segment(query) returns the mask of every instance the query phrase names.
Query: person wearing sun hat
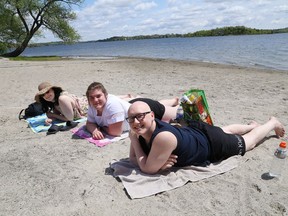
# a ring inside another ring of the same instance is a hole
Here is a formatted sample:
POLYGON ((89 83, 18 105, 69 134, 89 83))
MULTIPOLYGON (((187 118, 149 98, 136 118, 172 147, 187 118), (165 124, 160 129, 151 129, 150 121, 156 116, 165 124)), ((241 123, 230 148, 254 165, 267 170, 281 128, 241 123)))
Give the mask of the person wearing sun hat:
POLYGON ((38 87, 38 91, 35 96, 35 101, 39 103, 40 103, 40 97, 41 97, 46 93, 52 88, 55 90, 56 89, 61 92, 64 90, 61 87, 53 85, 48 82, 43 82, 39 84, 38 87))
POLYGON ((88 107, 88 103, 86 97, 78 98, 78 97, 63 90, 62 87, 54 85, 46 81, 41 83, 40 83, 38 87, 38 91, 35 96, 36 101, 42 104, 43 110, 46 114, 48 118, 46 119, 45 124, 50 125, 52 121, 57 119, 63 121, 71 121, 86 117, 88 107))

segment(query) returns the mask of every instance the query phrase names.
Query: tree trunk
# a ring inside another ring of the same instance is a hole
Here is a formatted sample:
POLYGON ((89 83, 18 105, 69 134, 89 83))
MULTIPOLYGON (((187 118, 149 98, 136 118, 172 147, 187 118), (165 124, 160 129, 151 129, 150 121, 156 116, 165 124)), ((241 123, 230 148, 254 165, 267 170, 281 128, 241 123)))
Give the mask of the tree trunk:
POLYGON ((20 55, 26 48, 27 47, 29 42, 32 37, 33 36, 28 35, 25 40, 24 40, 22 44, 21 44, 17 47, 16 48, 14 51, 2 54, 1 56, 4 57, 16 57, 20 55))
POLYGON ((17 47, 14 51, 7 53, 2 54, 1 56, 4 57, 16 57, 20 55, 25 49, 24 47, 20 46, 21 47, 17 47))

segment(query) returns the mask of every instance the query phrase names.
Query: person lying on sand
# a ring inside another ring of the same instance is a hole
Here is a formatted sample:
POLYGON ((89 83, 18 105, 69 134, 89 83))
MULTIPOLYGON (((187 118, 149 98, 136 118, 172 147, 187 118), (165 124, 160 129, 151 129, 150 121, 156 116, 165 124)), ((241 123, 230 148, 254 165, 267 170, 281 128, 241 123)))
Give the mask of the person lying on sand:
MULTIPOLYGON (((46 114, 48 118, 44 121, 46 125, 50 125, 53 120, 71 121, 86 117, 88 108, 88 104, 87 97, 78 97, 65 91, 61 87, 53 85, 48 82, 41 82, 38 87, 38 91, 35 96, 36 101, 42 104, 43 110, 46 114)), ((124 100, 130 100, 134 98, 130 93, 126 95, 121 95, 116 96, 124 100)))
POLYGON ((128 116, 126 119, 131 128, 129 136, 131 141, 129 158, 131 162, 139 166, 142 171, 149 174, 153 174, 161 170, 167 169, 173 166, 180 167, 191 165, 202 166, 207 164, 225 159, 234 155, 244 155, 246 151, 250 151, 268 135, 273 129, 278 137, 284 136, 285 132, 284 127, 275 117, 271 117, 269 121, 262 125, 255 122, 247 125, 235 124, 223 127, 212 126, 206 123, 198 121, 191 121, 188 127, 174 127, 170 124, 157 120, 154 113, 146 103, 139 101, 132 104, 128 111, 128 116))
POLYGON ((140 101, 145 101, 153 111, 155 113, 155 117, 164 121, 169 121, 176 118, 176 112, 179 105, 179 101, 178 98, 168 99, 157 101, 147 98, 133 98, 128 102, 114 95, 108 93, 104 86, 98 82, 92 82, 88 87, 86 93, 87 98, 89 103, 87 119, 86 126, 87 130, 92 134, 93 139, 98 139, 96 140, 104 139, 104 135, 103 132, 113 136, 120 136, 123 132, 129 130, 129 124, 124 120, 127 116, 128 109, 133 102, 140 101))
POLYGON ((38 87, 38 91, 35 96, 36 101, 42 104, 43 110, 46 114, 48 118, 45 121, 46 125, 50 125, 53 120, 57 119, 63 121, 71 121, 86 117, 88 107, 88 103, 85 97, 80 98, 63 90, 61 87, 53 85, 48 82, 41 82, 38 87))

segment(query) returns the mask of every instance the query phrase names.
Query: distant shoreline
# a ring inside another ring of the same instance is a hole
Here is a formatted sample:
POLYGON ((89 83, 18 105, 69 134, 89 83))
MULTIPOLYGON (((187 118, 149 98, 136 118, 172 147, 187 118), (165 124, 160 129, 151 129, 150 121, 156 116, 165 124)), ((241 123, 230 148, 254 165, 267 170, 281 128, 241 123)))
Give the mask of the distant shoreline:
POLYGON ((256 68, 261 68, 277 70, 288 70, 288 65, 286 59, 288 54, 284 52, 288 44, 280 45, 286 42, 287 34, 259 35, 247 35, 220 37, 169 38, 144 40, 115 41, 111 43, 97 42, 83 43, 79 43, 68 45, 53 45, 28 48, 23 52, 22 56, 57 56, 79 58, 111 58, 120 57, 153 58, 178 60, 199 61, 232 65, 256 68))
POLYGON ((217 65, 221 65, 225 67, 232 67, 246 69, 244 68, 251 69, 256 69, 270 71, 274 71, 288 73, 288 70, 283 70, 270 67, 258 66, 245 66, 233 64, 207 61, 195 60, 183 60, 175 59, 163 58, 143 57, 138 57, 114 56, 64 56, 63 59, 82 60, 107 60, 126 59, 130 60, 128 59, 142 60, 140 59, 154 61, 152 60, 159 61, 164 61, 189 63, 205 65, 209 65, 213 66, 217 65))
MULTIPOLYGON (((122 60, 124 61, 134 59, 134 60, 153 61, 157 62, 158 61, 167 62, 184 63, 196 65, 201 66, 211 67, 215 67, 237 69, 242 69, 257 70, 265 72, 269 72, 273 71, 281 73, 288 73, 288 70, 282 70, 273 68, 256 66, 254 67, 242 66, 234 64, 229 64, 214 62, 195 60, 183 60, 164 58, 141 57, 136 57, 116 56, 118 57, 112 56, 62 56, 61 55, 60 60, 53 60, 49 61, 49 56, 48 59, 43 61, 51 62, 56 61, 61 61, 61 59, 65 61, 84 61, 89 60, 87 61, 100 60, 105 60, 109 61, 114 60, 122 60)), ((28 59, 31 57, 27 57, 27 59, 23 60, 23 61, 32 62, 32 60, 31 61, 28 59)), ((8 59, 0 57, 0 60, 7 61, 8 59)), ((34 62, 36 62, 39 60, 34 60, 33 61, 34 62)), ((47 56, 41 56, 43 57, 47 57, 47 56)), ((36 56, 37 58, 40 56, 36 56)), ((32 55, 31 58, 33 58, 32 55)))
MULTIPOLYGON (((225 27, 208 30, 201 30, 193 33, 177 34, 179 33, 167 34, 158 34, 148 35, 126 36, 114 36, 109 38, 96 40, 84 41, 80 41, 76 43, 104 42, 119 41, 134 40, 157 39, 169 38, 190 37, 213 37, 217 36, 248 35, 274 34, 288 33, 288 27, 279 29, 260 29, 250 28, 243 26, 232 26, 228 27, 225 27)), ((68 44, 62 41, 55 41, 57 42, 36 43, 30 44, 29 47, 40 46, 44 46, 54 44, 68 44)))

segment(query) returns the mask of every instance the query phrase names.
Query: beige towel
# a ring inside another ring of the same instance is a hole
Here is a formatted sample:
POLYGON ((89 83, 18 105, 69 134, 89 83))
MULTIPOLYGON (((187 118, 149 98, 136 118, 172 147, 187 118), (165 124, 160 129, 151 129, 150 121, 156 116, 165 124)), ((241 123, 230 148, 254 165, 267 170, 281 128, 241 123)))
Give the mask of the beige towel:
POLYGON ((169 171, 164 171, 158 174, 151 175, 147 174, 141 172, 140 169, 129 162, 129 159, 123 159, 119 161, 113 160, 110 164, 110 166, 114 171, 112 176, 120 178, 125 188, 131 199, 147 197, 158 193, 171 190, 184 185, 185 184, 190 181, 193 182, 208 178, 228 171, 238 166, 238 162, 237 158, 240 156, 234 156, 218 163, 210 164, 209 166, 205 167, 189 166, 181 168, 174 168, 169 171))

